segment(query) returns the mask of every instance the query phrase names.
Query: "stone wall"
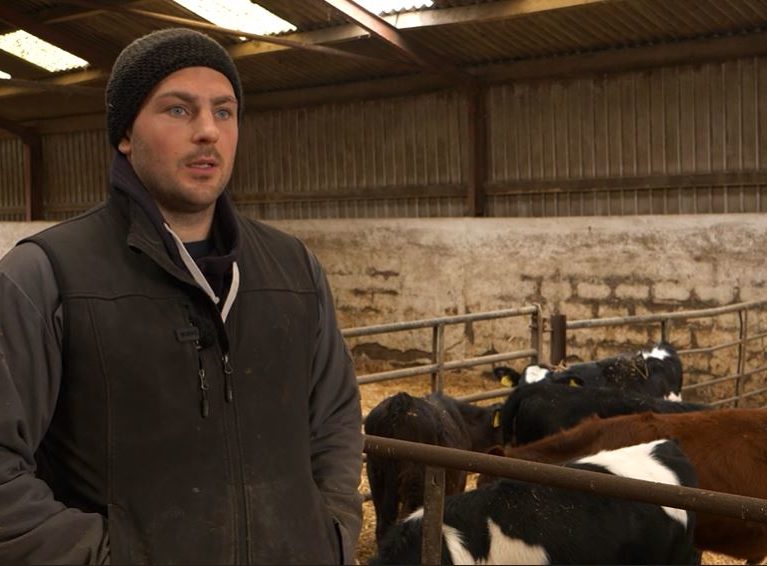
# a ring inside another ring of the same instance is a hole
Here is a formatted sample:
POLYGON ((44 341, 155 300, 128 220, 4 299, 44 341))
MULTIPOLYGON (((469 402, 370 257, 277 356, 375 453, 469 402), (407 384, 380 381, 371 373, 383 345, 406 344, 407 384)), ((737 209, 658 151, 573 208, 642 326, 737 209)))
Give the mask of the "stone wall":
MULTIPOLYGON (((321 259, 335 295, 340 323, 343 328, 518 307, 538 302, 546 314, 561 312, 571 320, 697 309, 767 298, 767 271, 762 264, 767 245, 767 215, 738 215, 600 217, 520 219, 380 219, 276 221, 272 224, 301 238, 321 259)), ((530 347, 528 317, 448 327, 445 342, 451 359, 530 347)), ((597 358, 646 346, 660 337, 658 325, 635 327, 615 327, 573 331, 568 336, 569 361, 597 358)), ((395 366, 428 360, 432 339, 429 331, 413 331, 350 340, 350 345, 360 361, 395 366)), ((737 339, 737 315, 673 324, 668 337, 681 349, 705 347, 737 339)), ((734 347, 690 359, 691 377, 698 380, 734 373, 734 347)), ((4 252, 17 239, 48 224, 5 224, 0 224, 0 252, 4 252)), ((749 331, 752 335, 767 326, 767 314, 750 313, 749 331)), ((765 364, 761 340, 750 348, 749 367, 765 364)))
MULTIPOLYGON (((542 305, 545 314, 563 313, 571 320, 634 315, 715 307, 738 302, 767 299, 767 272, 762 263, 767 244, 767 216, 760 215, 592 217, 549 219, 448 219, 284 221, 275 224, 303 239, 323 262, 335 293, 341 326, 348 327, 516 307, 534 303, 542 305)), ((446 343, 451 359, 530 347, 528 319, 513 319, 448 328, 446 343)), ((594 359, 640 348, 661 338, 658 324, 635 327, 615 327, 573 331, 568 334, 568 361, 594 359)), ((375 338, 349 340, 357 357, 383 359, 402 366, 417 359, 426 364, 431 347, 431 333, 412 331, 375 338)), ((714 318, 673 323, 668 336, 679 349, 708 347, 738 338, 738 316, 731 314, 714 318)), ((730 375, 738 369, 735 347, 685 358, 687 383, 730 375)), ((762 340, 750 346, 748 369, 766 364, 762 340)), ((767 327, 767 313, 750 313, 749 331, 752 335, 767 327)), ((706 398, 726 398, 732 394, 732 383, 707 393, 706 398)), ((747 389, 766 379, 759 375, 747 389)))

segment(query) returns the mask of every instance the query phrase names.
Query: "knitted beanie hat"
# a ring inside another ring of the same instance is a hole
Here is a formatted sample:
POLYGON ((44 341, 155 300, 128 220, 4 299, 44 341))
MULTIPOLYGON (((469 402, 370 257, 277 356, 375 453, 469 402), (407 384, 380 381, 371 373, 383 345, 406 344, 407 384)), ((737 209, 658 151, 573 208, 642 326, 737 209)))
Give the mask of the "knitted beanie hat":
POLYGON ((185 28, 173 28, 156 31, 135 40, 126 47, 115 60, 106 90, 107 131, 110 143, 115 149, 132 124, 144 100, 155 85, 172 73, 183 68, 198 66, 208 67, 220 72, 228 78, 232 85, 239 107, 238 117, 242 115, 243 103, 242 89, 237 69, 228 52, 217 42, 205 34, 185 28))

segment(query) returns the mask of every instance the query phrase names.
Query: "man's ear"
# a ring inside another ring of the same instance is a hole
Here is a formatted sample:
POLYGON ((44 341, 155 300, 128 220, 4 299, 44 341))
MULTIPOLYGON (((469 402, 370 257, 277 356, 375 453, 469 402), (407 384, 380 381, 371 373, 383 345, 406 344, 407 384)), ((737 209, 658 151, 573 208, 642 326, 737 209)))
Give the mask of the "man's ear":
POLYGON ((118 150, 123 154, 130 157, 132 143, 131 145, 130 135, 131 133, 129 130, 121 139, 118 145, 118 150))

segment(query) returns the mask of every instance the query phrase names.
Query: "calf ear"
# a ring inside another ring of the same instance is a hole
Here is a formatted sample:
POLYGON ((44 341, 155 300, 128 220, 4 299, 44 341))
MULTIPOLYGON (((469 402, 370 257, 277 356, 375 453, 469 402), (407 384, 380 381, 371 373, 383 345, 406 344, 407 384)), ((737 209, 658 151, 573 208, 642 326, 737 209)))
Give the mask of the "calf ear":
POLYGON ((552 382, 562 385, 566 385, 572 387, 580 387, 584 386, 584 381, 580 377, 573 375, 563 375, 552 378, 552 382))
POLYGON ((516 387, 521 379, 521 375, 514 369, 506 366, 501 366, 493 368, 493 373, 496 379, 505 387, 516 387))

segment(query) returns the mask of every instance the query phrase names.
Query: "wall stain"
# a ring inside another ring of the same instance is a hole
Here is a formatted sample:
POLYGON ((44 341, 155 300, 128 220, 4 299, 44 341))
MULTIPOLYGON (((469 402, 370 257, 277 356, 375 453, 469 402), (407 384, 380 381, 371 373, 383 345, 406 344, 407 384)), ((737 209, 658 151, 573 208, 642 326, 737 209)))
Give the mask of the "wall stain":
POLYGON ((378 343, 361 343, 352 347, 352 352, 355 357, 364 355, 370 359, 387 361, 395 364, 410 365, 425 363, 429 363, 431 359, 431 352, 418 349, 413 349, 401 350, 390 348, 378 343))
POLYGON ((392 277, 397 277, 401 274, 399 272, 391 270, 378 270, 374 268, 370 267, 366 269, 366 274, 372 277, 382 277, 385 281, 392 277))

